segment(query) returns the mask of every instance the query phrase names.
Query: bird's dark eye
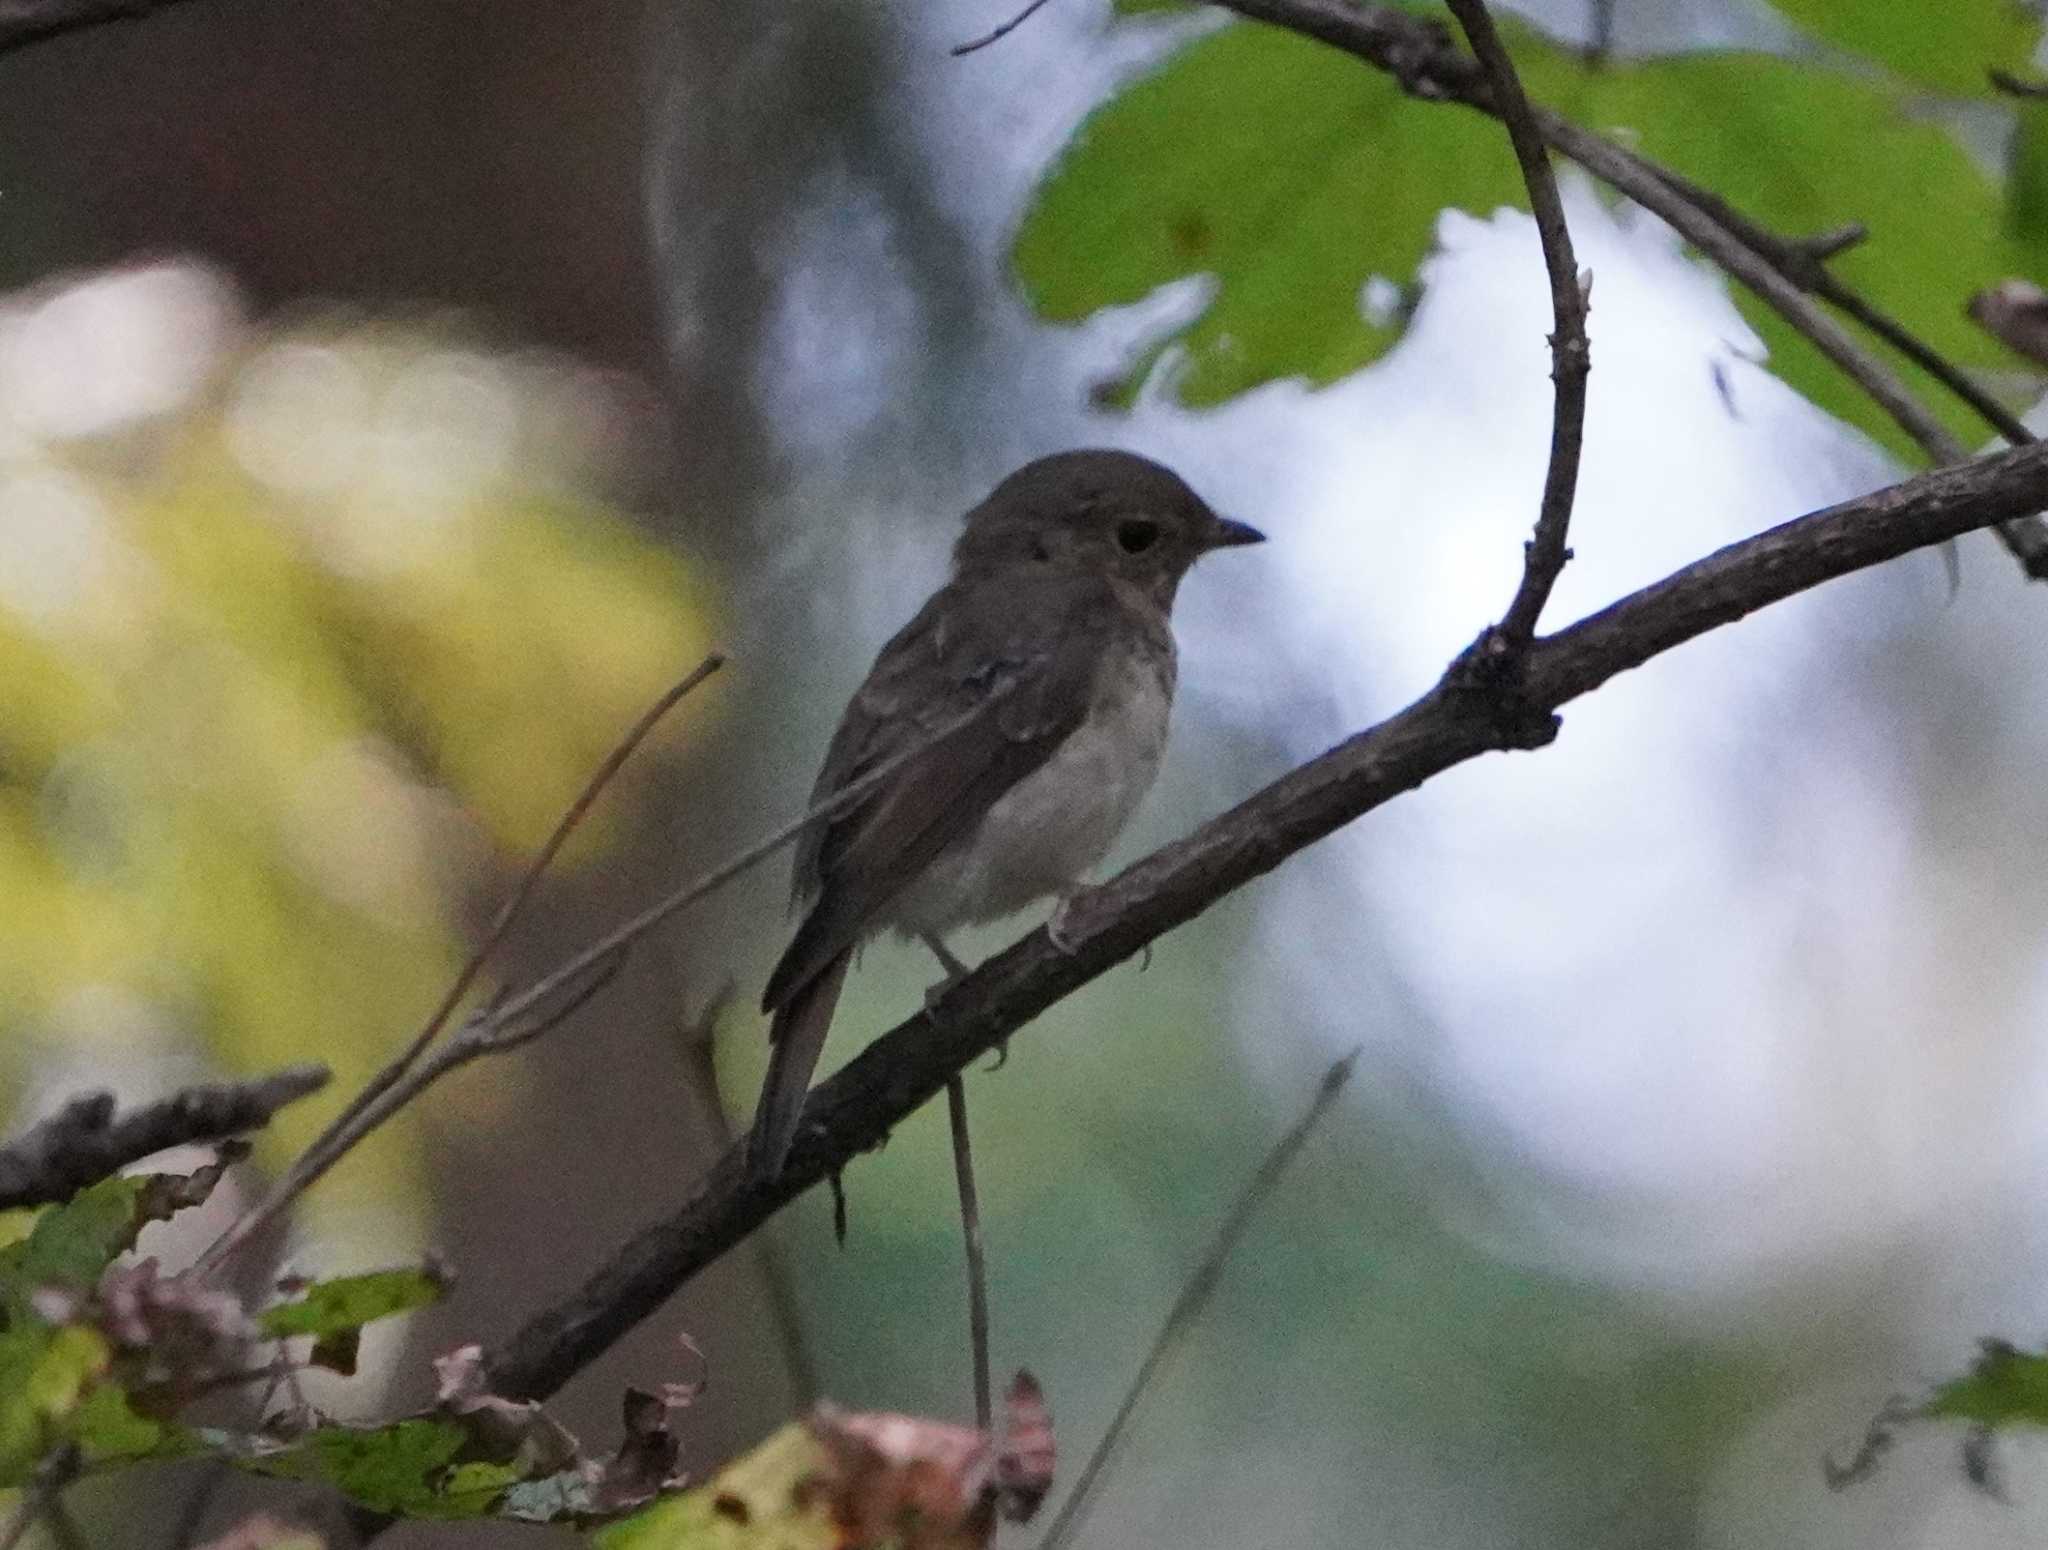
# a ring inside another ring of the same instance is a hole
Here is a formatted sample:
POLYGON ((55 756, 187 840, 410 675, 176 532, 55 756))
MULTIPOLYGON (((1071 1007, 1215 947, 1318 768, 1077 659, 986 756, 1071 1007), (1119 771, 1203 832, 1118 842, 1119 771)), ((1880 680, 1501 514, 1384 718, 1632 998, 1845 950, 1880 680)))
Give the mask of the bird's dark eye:
POLYGON ((1160 531, 1158 524, 1149 520, 1132 518, 1121 521, 1118 525, 1116 535, 1119 545, 1126 553, 1137 554, 1149 549, 1158 539, 1160 531))

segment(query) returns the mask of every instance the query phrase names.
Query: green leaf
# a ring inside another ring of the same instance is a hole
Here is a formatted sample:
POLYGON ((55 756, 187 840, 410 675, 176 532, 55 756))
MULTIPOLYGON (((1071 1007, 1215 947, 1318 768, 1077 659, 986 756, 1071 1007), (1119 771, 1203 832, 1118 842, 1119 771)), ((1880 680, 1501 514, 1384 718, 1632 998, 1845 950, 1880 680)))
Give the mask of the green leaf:
POLYGON ((408 1267, 334 1278, 311 1285, 295 1300, 268 1308, 258 1316, 258 1325, 267 1336, 282 1337, 310 1335, 325 1337, 352 1331, 376 1320, 415 1310, 438 1301, 446 1289, 445 1277, 431 1268, 408 1267))
POLYGON ((141 1179, 129 1177, 104 1180, 64 1203, 42 1211, 27 1237, 0 1250, 0 1284, 11 1318, 26 1307, 28 1295, 41 1285, 59 1285, 78 1290, 90 1289, 110 1262, 132 1245, 137 1231, 136 1207, 141 1191, 141 1179))
MULTIPOLYGON (((1501 128, 1463 110, 1406 100, 1383 75, 1335 51, 1276 30, 1234 25, 1198 40, 1092 115, 1044 181, 1015 241, 1014 264, 1029 301, 1044 317, 1063 322, 1136 301, 1187 275, 1209 275, 1213 290, 1196 315, 1156 340, 1111 396, 1126 403, 1154 362, 1174 350, 1170 387, 1187 404, 1209 405, 1276 377, 1327 382, 1375 359, 1399 336, 1401 320, 1362 317, 1359 291, 1369 275, 1411 285, 1445 205, 1480 214, 1525 201, 1501 128)), ((1946 128, 1911 114, 1897 89, 1811 63, 1749 53, 1696 53, 1585 69, 1575 57, 1518 28, 1510 39, 1531 95, 1578 121, 1621 138, 1720 194, 1767 227, 1798 237, 1864 221, 1871 238, 1835 261, 1838 274, 1966 369, 2001 364, 2001 349, 1963 316, 1965 298, 2008 274, 2044 267, 2048 237, 2005 216, 1998 190, 1946 128)), ((1738 289, 1734 299, 1765 341, 1772 371, 1814 401, 1901 452, 1919 456, 1900 430, 1773 312, 1738 289)), ((1912 367, 1900 367, 1909 384, 1967 441, 1984 434, 1970 413, 1912 367)))
POLYGON ((469 1439, 466 1430, 452 1421, 414 1417, 375 1429, 330 1425, 311 1431, 287 1452, 253 1457, 246 1465, 256 1472, 289 1478, 326 1482, 371 1509, 403 1516, 428 1517, 473 1516, 489 1507, 475 1504, 473 1483, 464 1477, 465 1494, 458 1506, 445 1491, 454 1475, 450 1467, 469 1439))
POLYGON ((594 1534, 591 1541, 596 1550, 832 1550, 846 1543, 834 1522, 824 1494, 809 1489, 811 1483, 835 1467, 821 1443, 808 1426, 789 1424, 703 1486, 667 1498, 594 1534))
MULTIPOLYGON (((1361 287, 1375 274, 1405 285, 1430 246, 1435 216, 1448 203, 1484 211, 1520 199, 1520 185, 1506 139, 1475 114, 1416 105, 1383 75, 1321 44, 1273 30, 1234 25, 1194 42, 1164 69, 1129 88, 1088 119, 1040 189, 1015 241, 1014 264, 1029 301, 1044 317, 1065 322, 1139 299, 1190 273, 1215 276, 1214 298, 1173 339, 1185 352, 1172 381, 1189 404, 1213 404, 1267 380, 1297 375, 1325 384, 1379 357, 1400 335, 1398 320, 1368 320, 1361 308, 1361 287)), ((1126 401, 1153 362, 1149 357, 1118 388, 1126 401)))
POLYGON ((157 1174, 123 1176, 100 1181, 63 1203, 43 1210, 27 1237, 0 1249, 0 1301, 12 1322, 30 1315, 29 1298, 38 1287, 57 1286, 80 1292, 91 1290, 112 1261, 132 1247, 143 1225, 167 1218, 183 1207, 203 1201, 218 1176, 219 1168, 210 1165, 189 1176, 157 1174))
POLYGON ((44 1455, 63 1442, 76 1442, 87 1467, 186 1456, 202 1448, 198 1438, 186 1429, 136 1413, 122 1387, 107 1377, 114 1356, 101 1332, 86 1325, 52 1327, 28 1320, 0 1337, 0 1488, 24 1485, 44 1455))
POLYGON ((80 1445, 87 1465, 189 1455, 199 1449, 199 1442, 184 1429, 138 1414, 132 1407, 125 1391, 115 1382, 98 1382, 92 1387, 71 1418, 70 1433, 80 1445))
POLYGON ((1939 1387, 1919 1412, 1931 1418, 1963 1419, 1994 1427, 2021 1423, 2048 1427, 2048 1355, 2022 1351, 2002 1341, 1985 1341, 1971 1372, 1939 1387))
POLYGON ((1778 10, 1818 38, 1879 63, 1922 88, 1955 96, 1991 96, 1987 73, 1993 67, 2016 71, 2028 65, 2041 30, 2039 18, 2018 0, 1941 0, 1937 3, 1917 3, 1913 0, 1772 0, 1778 10))
POLYGON ((70 1436, 69 1426, 91 1384, 105 1370, 111 1357, 105 1340, 96 1331, 80 1326, 53 1329, 26 1321, 0 1337, 0 1488, 25 1484, 46 1452, 70 1436))

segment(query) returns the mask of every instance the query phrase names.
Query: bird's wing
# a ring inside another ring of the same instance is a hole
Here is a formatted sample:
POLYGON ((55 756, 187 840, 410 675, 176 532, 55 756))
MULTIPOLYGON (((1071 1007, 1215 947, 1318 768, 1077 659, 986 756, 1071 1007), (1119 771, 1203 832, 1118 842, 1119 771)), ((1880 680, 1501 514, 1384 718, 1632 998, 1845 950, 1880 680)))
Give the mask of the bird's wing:
POLYGON ((798 849, 796 872, 798 897, 816 899, 764 990, 763 1009, 772 1010, 871 930, 877 914, 950 844, 967 834, 1001 795, 1041 765, 1086 716, 1107 630, 1124 607, 1104 578, 1067 576, 948 585, 884 648, 835 732, 814 796, 816 802, 919 744, 929 744, 849 810, 812 831, 798 849))

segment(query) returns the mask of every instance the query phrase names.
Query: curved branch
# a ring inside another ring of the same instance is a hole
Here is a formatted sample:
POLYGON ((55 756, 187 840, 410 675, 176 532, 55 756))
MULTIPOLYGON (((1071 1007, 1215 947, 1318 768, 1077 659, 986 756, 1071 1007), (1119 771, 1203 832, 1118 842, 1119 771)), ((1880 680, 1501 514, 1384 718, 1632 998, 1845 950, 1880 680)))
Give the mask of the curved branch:
POLYGON ((1448 768, 1488 752, 1547 741, 1549 712, 1687 641, 1826 581, 2048 506, 2048 446, 2034 445, 1927 474, 1737 542, 1530 647, 1510 704, 1450 675, 1403 711, 1345 741, 1184 838, 1142 859, 1067 909, 1058 947, 1041 927, 982 965, 923 1012, 888 1032, 812 1093, 784 1170, 766 1180, 750 1178, 742 1145, 729 1149, 679 1209, 633 1238, 567 1302, 536 1317, 486 1360, 494 1391, 520 1398, 549 1395, 705 1266, 748 1236, 781 1206, 871 1148, 958 1072, 1061 999, 1308 845, 1448 768), (1544 713, 1538 726, 1523 714, 1531 706, 1544 713))
POLYGON ((1532 639, 1543 608, 1570 555, 1567 539, 1583 440, 1589 353, 1586 329, 1587 283, 1580 277, 1545 141, 1519 79, 1482 0, 1448 0, 1489 78, 1528 192, 1549 279, 1555 327, 1550 339, 1555 400, 1549 461, 1534 536, 1526 547, 1523 576, 1495 637, 1500 646, 1518 654, 1532 639))

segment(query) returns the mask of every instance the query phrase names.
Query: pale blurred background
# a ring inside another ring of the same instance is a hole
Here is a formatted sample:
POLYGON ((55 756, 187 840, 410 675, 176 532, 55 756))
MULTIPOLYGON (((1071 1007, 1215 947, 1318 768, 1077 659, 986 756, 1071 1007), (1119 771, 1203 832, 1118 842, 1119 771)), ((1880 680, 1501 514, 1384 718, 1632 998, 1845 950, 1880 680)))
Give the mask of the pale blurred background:
MULTIPOLYGON (((684 709, 545 897, 508 967, 531 970, 800 808, 831 720, 870 654, 939 577, 957 515, 1009 467, 1043 450, 1105 440, 1161 456, 1273 542, 1195 576, 1180 612, 1185 684, 1167 772, 1123 852, 1148 849, 1421 691, 1510 595, 1548 444, 1547 295, 1526 219, 1447 213, 1411 333, 1381 364, 1320 392, 1281 383, 1199 414, 1154 391, 1114 414, 1092 392, 1200 283, 1074 328, 1032 321, 1005 256, 1031 185, 1091 104, 1174 36, 1065 0, 969 59, 945 51, 1002 19, 1001 6, 829 3, 771 15, 705 5, 207 1, 0 60, 0 888, 0 1074, 19 1122, 89 1081, 142 1097, 200 1073, 319 1055, 358 1081, 426 1009, 467 936, 616 730, 715 641, 733 665, 684 709)), ((1231 1198, 1337 1054, 1364 1046, 1360 1076, 1242 1253, 1106 1486, 1085 1545, 1994 1547, 2048 1534, 2048 1455, 2002 1441, 1997 1500, 1964 1480, 1954 1430, 1912 1430, 1875 1478, 1840 1494, 1822 1483, 1885 1399, 1953 1373, 1982 1336, 2048 1332, 2048 844, 2039 779, 2048 712, 2030 686, 2048 607, 1988 540, 1967 542, 1955 592, 1934 554, 1829 588, 1683 649, 1569 709, 1554 749, 1468 765, 1291 863, 1020 1034, 1001 1074, 971 1076, 1001 1371, 1031 1366, 1052 1397, 1064 1460, 1085 1455, 1231 1198)), ((468 1072, 315 1193, 285 1252, 330 1272, 441 1248, 463 1283, 337 1402, 374 1410, 420 1398, 432 1352, 508 1331, 680 1197, 719 1141, 681 1040, 724 980, 738 991, 717 1032, 727 1110, 746 1113, 764 1056, 751 1002, 786 929, 779 862, 681 922, 579 1021, 519 1058, 468 1072)), ((1885 454, 1781 387, 1720 287, 1653 226, 1567 185, 1580 261, 1596 273, 1590 434, 1559 623, 1731 539, 1892 478, 1885 454)), ((944 1122, 927 1112, 847 1174, 852 1234, 836 1249, 824 1199, 801 1202, 773 1232, 823 1392, 861 1407, 967 1413, 964 1300, 944 1122)), ((756 1254, 736 1253, 564 1394, 571 1425, 607 1438, 622 1384, 675 1377, 685 1330, 710 1360, 689 1446, 702 1465, 744 1448, 803 1402, 756 1254)), ((1620 49, 1784 41, 1768 13, 1735 0, 1621 0, 1620 49)), ((886 946, 869 952, 843 1008, 833 1059, 915 1006, 929 964, 886 946)), ((96 1527, 110 1546, 161 1542, 134 1495, 102 1495, 96 1527)), ((545 1543, 537 1531, 487 1528, 394 1534, 404 1545, 545 1543)), ((1529 10, 1574 37, 1578 3, 1529 10)))

